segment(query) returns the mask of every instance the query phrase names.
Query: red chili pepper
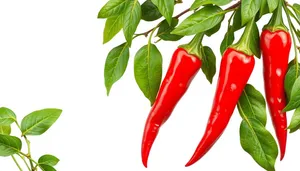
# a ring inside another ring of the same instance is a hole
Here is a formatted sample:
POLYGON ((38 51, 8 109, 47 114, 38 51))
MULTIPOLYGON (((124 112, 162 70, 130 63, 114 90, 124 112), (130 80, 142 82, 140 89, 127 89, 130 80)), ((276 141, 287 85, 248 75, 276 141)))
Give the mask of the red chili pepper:
POLYGON ((150 151, 152 146, 161 126, 163 125, 170 116, 173 110, 177 103, 185 93, 194 77, 200 69, 202 62, 199 57, 189 54, 186 50, 182 48, 178 48, 174 53, 172 58, 166 75, 159 90, 158 95, 146 122, 142 143, 142 161, 145 167, 147 167, 147 162, 150 151))
POLYGON ((278 30, 273 32, 267 29, 262 32, 261 39, 261 48, 263 55, 264 80, 265 86, 266 99, 269 109, 279 144, 281 153, 281 160, 284 158, 286 146, 287 134, 287 122, 286 113, 281 111, 286 107, 286 100, 284 86, 284 81, 288 66, 289 53, 291 48, 291 38, 289 33, 283 30, 278 30))
POLYGON ((236 50, 232 48, 228 48, 225 52, 221 61, 219 77, 218 83, 211 112, 205 133, 194 154, 186 166, 190 166, 196 162, 205 155, 219 138, 222 134, 226 127, 232 115, 236 105, 243 90, 246 85, 255 65, 255 61, 253 56, 246 55, 245 53, 236 50))

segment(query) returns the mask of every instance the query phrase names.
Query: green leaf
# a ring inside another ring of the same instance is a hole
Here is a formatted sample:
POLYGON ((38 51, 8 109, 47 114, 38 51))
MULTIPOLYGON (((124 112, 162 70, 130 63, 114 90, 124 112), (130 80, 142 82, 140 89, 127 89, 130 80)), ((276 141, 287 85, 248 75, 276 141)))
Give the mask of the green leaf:
POLYGON ((250 48, 254 55, 259 58, 261 57, 260 43, 260 39, 259 30, 256 23, 254 22, 253 26, 252 27, 250 39, 250 48))
POLYGON ((177 25, 178 23, 178 19, 173 17, 172 22, 170 26, 166 20, 165 20, 160 24, 159 29, 156 36, 157 36, 162 39, 168 41, 175 41, 180 40, 183 36, 173 34, 169 33, 174 30, 174 29, 177 25))
POLYGON ((291 94, 293 86, 296 80, 299 76, 300 72, 300 66, 298 63, 298 68, 294 62, 294 61, 289 64, 290 66, 287 73, 286 73, 284 85, 285 87, 285 91, 287 96, 288 102, 291 98, 291 94))
POLYGON ((56 169, 51 166, 42 164, 43 165, 39 165, 40 168, 44 171, 56 171, 56 169))
POLYGON ((3 107, 1 107, 0 110, 0 125, 9 125, 16 121, 16 117, 15 113, 11 110, 7 108, 3 107))
POLYGON ((166 19, 169 24, 170 25, 171 25, 172 19, 172 17, 174 10, 175 1, 173 0, 152 0, 152 1, 158 8, 160 12, 166 19))
POLYGON ((129 48, 126 42, 112 49, 109 53, 106 60, 105 65, 104 74, 105 80, 105 84, 107 91, 107 95, 109 95, 111 88, 115 82, 117 82, 123 75, 127 67, 129 56, 129 48))
POLYGON ((223 19, 221 22, 211 29, 206 31, 205 34, 206 35, 210 37, 211 36, 219 31, 221 27, 223 19))
POLYGON ((121 13, 120 15, 113 17, 111 17, 106 20, 103 36, 103 44, 107 43, 108 42, 122 29, 123 25, 123 16, 121 13))
POLYGON ((211 29, 217 25, 223 20, 225 12, 219 7, 217 6, 205 6, 205 7, 196 12, 184 20, 172 33, 172 34, 185 35, 193 35, 202 32, 204 32, 211 29))
POLYGON ((255 16, 259 10, 261 5, 261 0, 242 0, 241 5, 241 13, 242 25, 246 24, 248 22, 254 17, 255 17, 255 16))
MULTIPOLYGON (((296 30, 298 31, 295 31, 297 37, 299 42, 300 42, 300 30, 296 30)), ((299 51, 300 53, 300 48, 299 51)), ((300 21, 300 18, 299 19, 300 21)))
POLYGON ((279 0, 267 0, 269 9, 269 12, 273 12, 278 6, 279 2, 279 0))
POLYGON ((98 14, 98 18, 106 18, 116 16, 123 13, 123 12, 125 8, 126 2, 128 0, 109 0, 102 8, 98 14))
POLYGON ((123 29, 124 35, 126 39, 129 46, 131 46, 132 39, 134 34, 141 19, 141 8, 140 4, 138 0, 128 0, 128 1, 124 15, 124 22, 123 29))
POLYGON ((4 157, 12 155, 17 153, 20 152, 20 151, 22 147, 22 143, 20 139, 16 137, 7 135, 1 135, 0 133, 0 156, 4 156, 4 157))
POLYGON ((242 25, 241 20, 241 8, 238 8, 235 14, 234 15, 232 27, 234 32, 241 29, 241 27, 242 29, 244 25, 242 25))
POLYGON ((214 4, 220 6, 226 5, 230 3, 231 2, 233 1, 231 0, 195 0, 191 7, 191 10, 194 10, 200 7, 201 6, 210 4, 214 4))
POLYGON ((293 116, 292 117, 290 125, 289 124, 288 129, 290 129, 290 133, 292 133, 296 131, 300 128, 300 108, 297 108, 295 111, 293 116))
POLYGON ((283 111, 289 111, 297 108, 300 107, 300 77, 298 77, 295 81, 295 82, 292 88, 290 99, 287 105, 284 109, 283 111))
POLYGON ((293 4, 293 9, 297 16, 300 21, 300 4, 295 4, 297 3, 293 4))
POLYGON ((152 0, 146 0, 141 6, 142 13, 142 17, 141 18, 146 21, 153 21, 158 19, 162 17, 162 16, 158 9, 151 1, 152 0))
POLYGON ((223 54, 228 47, 233 44, 235 38, 234 36, 234 32, 232 28, 230 28, 227 33, 226 33, 222 42, 221 43, 220 50, 222 56, 223 54))
POLYGON ((262 0, 261 5, 259 12, 259 18, 260 18, 264 15, 268 13, 269 13, 269 9, 267 0, 262 0))
POLYGON ((269 171, 275 171, 274 167, 276 159, 278 155, 278 150, 276 142, 271 133, 266 130, 265 128, 258 120, 254 119, 250 119, 246 120, 243 120, 240 127, 240 142, 243 149, 252 156, 252 157, 260 166, 269 171))
POLYGON ((56 121, 60 116, 62 112, 62 110, 58 109, 45 109, 41 110, 35 111, 24 117, 24 118, 21 123, 22 136, 23 135, 40 135, 47 131, 56 121))
POLYGON ((11 131, 11 126, 9 125, 10 126, 4 125, 0 125, 0 134, 6 135, 10 135, 11 131))
POLYGON ((204 55, 202 58, 202 70, 206 77, 209 82, 212 83, 214 75, 215 75, 216 71, 216 58, 213 51, 210 47, 206 46, 203 47, 204 55))
POLYGON ((162 74, 162 56, 161 54, 155 45, 151 44, 142 47, 137 53, 135 57, 134 64, 134 69, 135 79, 139 87, 143 93, 144 93, 145 97, 149 99, 151 103, 151 106, 154 102, 160 85, 162 74))
POLYGON ((267 119, 266 108, 266 104, 263 95, 251 85, 249 84, 247 84, 243 91, 241 95, 238 103, 238 107, 239 113, 241 113, 242 118, 245 120, 253 118, 256 119, 261 122, 264 127, 266 124, 267 119))
POLYGON ((59 161, 60 160, 56 157, 52 155, 47 155, 49 154, 45 155, 44 155, 39 158, 38 162, 41 166, 41 164, 46 165, 53 166, 57 165, 57 164, 59 161))

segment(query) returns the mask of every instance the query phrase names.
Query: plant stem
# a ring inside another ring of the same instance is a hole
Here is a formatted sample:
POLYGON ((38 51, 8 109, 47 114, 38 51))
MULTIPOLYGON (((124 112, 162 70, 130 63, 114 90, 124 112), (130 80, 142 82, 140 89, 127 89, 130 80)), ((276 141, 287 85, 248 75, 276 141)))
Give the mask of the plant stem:
POLYGON ((24 171, 23 170, 20 166, 18 162, 14 156, 12 154, 11 156, 12 158, 15 163, 19 169, 20 171, 24 171))
MULTIPOLYGON (((30 165, 31 169, 31 171, 35 171, 33 164, 34 163, 30 160, 31 156, 31 151, 30 142, 27 137, 27 136, 22 134, 22 138, 23 136, 25 140, 27 145, 28 151, 27 150, 27 155, 26 155, 29 160, 30 165)), ((20 130, 22 133, 22 130, 18 122, 16 120, 15 122, 17 126, 20 130)))
POLYGON ((299 67, 298 62, 298 51, 296 43, 296 40, 294 31, 293 26, 289 12, 287 7, 285 3, 283 6, 286 14, 287 16, 288 22, 292 36, 294 46, 295 54, 295 58, 296 70, 297 72, 299 67))
POLYGON ((31 170, 27 162, 24 157, 19 154, 18 155, 24 162, 29 171, 31 171, 31 170))
POLYGON ((40 167, 38 163, 39 162, 37 162, 31 158, 31 157, 26 154, 22 152, 19 152, 19 155, 21 158, 24 157, 22 158, 26 157, 32 164, 33 166, 33 162, 36 166, 31 167, 33 168, 31 169, 29 170, 36 171, 37 170, 37 166, 38 166, 40 167))

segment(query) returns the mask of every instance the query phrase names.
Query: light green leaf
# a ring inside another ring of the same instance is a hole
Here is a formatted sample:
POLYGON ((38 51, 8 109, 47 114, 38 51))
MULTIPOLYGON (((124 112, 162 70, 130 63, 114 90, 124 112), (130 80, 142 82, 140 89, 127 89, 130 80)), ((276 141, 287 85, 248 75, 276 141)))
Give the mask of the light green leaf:
POLYGON ((249 84, 247 84, 242 93, 239 100, 238 104, 239 108, 238 106, 239 113, 244 114, 240 116, 245 120, 252 118, 256 119, 261 122, 264 127, 266 124, 267 118, 266 109, 266 105, 265 100, 262 94, 251 85, 249 84))
POLYGON ((125 5, 127 0, 109 0, 102 8, 98 14, 98 18, 106 18, 116 16, 122 13, 123 13, 124 9, 125 9, 125 5))
POLYGON ((241 3, 241 13, 242 25, 246 24, 248 22, 256 15, 260 8, 261 4, 261 0, 242 0, 241 3))
POLYGON ((16 117, 15 113, 11 110, 7 108, 3 107, 1 107, 0 110, 0 125, 9 125, 16 121, 16 117))
POLYGON ((184 20, 172 33, 172 34, 183 35, 193 35, 202 32, 204 32, 211 29, 217 25, 223 20, 225 12, 219 7, 217 6, 205 6, 205 7, 196 12, 184 20))
POLYGON ((24 117, 24 118, 21 123, 22 136, 23 135, 40 135, 47 131, 56 121, 60 116, 62 112, 62 110, 58 109, 45 109, 41 110, 35 111, 24 117))
POLYGON ((134 64, 134 69, 135 79, 139 87, 145 96, 145 97, 149 99, 151 103, 151 106, 154 102, 160 85, 162 74, 162 56, 161 54, 155 45, 151 44, 142 47, 137 53, 135 57, 134 64))
POLYGON ((191 10, 194 10, 200 7, 201 6, 210 4, 214 4, 220 6, 226 5, 230 3, 231 2, 233 1, 231 0, 195 0, 191 7, 191 10))
POLYGON ((279 2, 279 0, 267 0, 269 9, 269 12, 273 12, 278 6, 279 2))
POLYGON ((128 0, 128 1, 124 15, 124 22, 123 29, 124 35, 126 39, 129 46, 131 46, 133 36, 138 26, 141 19, 141 8, 140 4, 138 0, 128 0))
POLYGON ((284 109, 283 111, 289 111, 297 108, 300 107, 300 77, 298 77, 295 81, 295 82, 292 88, 290 99, 287 105, 284 109))
POLYGON ((122 29, 124 21, 123 20, 123 16, 121 13, 120 15, 113 17, 108 18, 106 21, 106 22, 103 35, 103 44, 107 43, 108 42, 122 29))
POLYGON ((107 91, 107 95, 109 95, 111 88, 115 82, 117 82, 123 75, 127 67, 129 56, 129 48, 126 42, 123 44, 118 46, 114 48, 110 51, 108 55, 105 63, 104 74, 105 80, 105 84, 107 91))
POLYGON ((6 126, 8 125, 0 125, 0 134, 6 135, 10 135, 11 131, 11 126, 10 125, 6 126))
POLYGON ((152 0, 152 1, 158 8, 160 12, 166 19, 169 24, 170 25, 171 25, 172 19, 172 17, 174 10, 175 1, 173 0, 152 0))
POLYGON ((4 156, 4 157, 12 155, 17 153, 20 152, 20 151, 22 147, 22 143, 20 139, 16 137, 7 135, 4 135, 0 134, 0 156, 4 156))
POLYGON ((300 20, 300 4, 295 4, 297 3, 293 4, 293 9, 295 12, 299 20, 300 20))
POLYGON ((291 122, 288 128, 289 130, 290 128, 290 133, 292 133, 296 131, 300 128, 300 108, 297 108, 294 113, 293 118, 292 116, 291 122))
POLYGON ((44 171, 56 171, 56 169, 51 166, 42 164, 43 165, 39 165, 40 168, 44 171))
POLYGON ((278 155, 278 150, 276 142, 271 133, 267 131, 264 127, 258 120, 254 119, 250 119, 246 120, 243 120, 240 127, 240 142, 243 149, 252 156, 253 159, 262 167, 268 171, 275 171, 274 167, 276 159, 278 155))
POLYGON ((39 164, 42 165, 40 164, 45 165, 53 166, 57 165, 58 161, 59 163, 59 159, 56 157, 52 155, 44 155, 40 157, 38 161, 39 164))
POLYGON ((300 66, 298 63, 298 68, 294 62, 290 63, 290 66, 287 73, 286 73, 284 85, 285 86, 285 90, 287 97, 288 101, 290 100, 291 96, 292 89, 294 84, 296 80, 299 76, 300 72, 300 66))

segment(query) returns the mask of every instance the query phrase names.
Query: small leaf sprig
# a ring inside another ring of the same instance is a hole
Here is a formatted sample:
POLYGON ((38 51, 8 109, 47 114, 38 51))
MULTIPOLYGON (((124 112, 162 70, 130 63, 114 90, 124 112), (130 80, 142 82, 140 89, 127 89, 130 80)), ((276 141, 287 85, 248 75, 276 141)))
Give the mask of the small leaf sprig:
POLYGON ((52 155, 46 154, 40 157, 37 161, 32 158, 31 145, 28 136, 41 135, 47 131, 56 121, 60 117, 62 110, 58 109, 50 108, 34 111, 23 118, 20 125, 17 119, 16 114, 10 109, 5 107, 1 107, 0 110, 0 157, 11 157, 20 171, 26 170, 31 171, 38 171, 39 168, 43 171, 55 171, 54 165, 55 167, 59 161, 59 159, 52 155), (21 132, 21 138, 16 137, 11 135, 11 130, 12 124, 15 124, 21 132), (26 153, 22 151, 22 139, 23 139, 27 146, 27 151, 26 153), (26 169, 22 168, 17 157, 26 165, 26 169))

